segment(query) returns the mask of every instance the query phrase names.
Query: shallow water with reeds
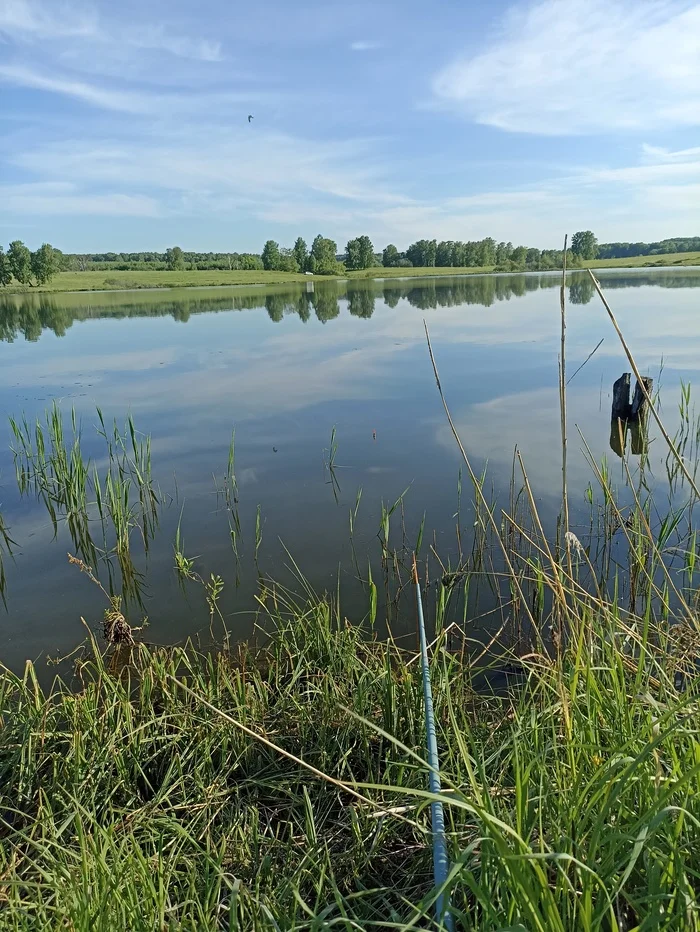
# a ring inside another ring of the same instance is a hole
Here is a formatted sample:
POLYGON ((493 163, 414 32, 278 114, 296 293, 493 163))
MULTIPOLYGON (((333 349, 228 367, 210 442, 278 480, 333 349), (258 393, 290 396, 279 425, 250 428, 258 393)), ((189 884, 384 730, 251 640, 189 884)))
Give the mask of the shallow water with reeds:
MULTIPOLYGON (((375 611, 377 625, 390 624, 396 637, 414 630, 412 598, 404 591, 409 553, 419 544, 428 579, 443 578, 463 566, 485 526, 437 395, 422 325, 428 326, 446 398, 477 475, 486 470, 483 491, 500 523, 501 506, 516 515, 522 479, 513 451, 522 454, 544 528, 553 535, 561 504, 561 446, 558 380, 560 275, 534 274, 378 281, 158 292, 0 296, 0 584, 0 660, 18 670, 27 658, 66 656, 91 629, 99 631, 108 595, 122 595, 124 613, 135 626, 147 616, 146 640, 167 645, 198 633, 204 641, 221 636, 223 624, 235 639, 249 636, 263 579, 273 578, 298 590, 297 570, 316 591, 341 591, 343 613, 358 620, 375 611), (68 560, 69 552, 92 567, 105 592, 68 560), (211 597, 217 605, 212 632, 209 623, 211 597)), ((608 521, 590 456, 619 495, 620 508, 633 499, 626 469, 653 498, 657 525, 687 494, 652 421, 649 427, 648 458, 640 477, 640 456, 628 450, 623 461, 611 447, 611 385, 630 364, 588 277, 574 272, 567 283, 568 473, 571 528, 610 578, 627 560, 628 543, 608 521)), ((697 437, 692 390, 700 365, 700 269, 598 272, 599 279, 643 374, 653 377, 666 427, 693 461, 697 437)), ((469 587, 456 594, 452 610, 488 633, 495 598, 472 563, 469 587)), ((668 560, 681 573, 691 527, 667 529, 668 560)))

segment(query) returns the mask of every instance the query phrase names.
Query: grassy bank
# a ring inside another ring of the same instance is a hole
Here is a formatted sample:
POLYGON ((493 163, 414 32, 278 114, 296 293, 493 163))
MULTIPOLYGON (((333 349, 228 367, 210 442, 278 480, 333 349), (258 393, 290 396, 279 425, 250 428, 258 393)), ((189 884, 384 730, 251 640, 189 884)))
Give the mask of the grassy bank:
MULTIPOLYGON (((77 693, 57 684, 49 696, 40 691, 29 666, 23 678, 1 675, 0 913, 2 929, 149 930, 432 929, 431 862, 419 666, 389 643, 368 642, 324 599, 281 609, 279 599, 265 625, 275 630, 266 649, 203 656, 192 650, 135 649, 129 667, 96 659, 80 666, 77 693)), ((568 647, 556 661, 536 654, 523 662, 520 682, 501 698, 475 693, 469 667, 439 642, 432 663, 452 870, 449 883, 457 929, 575 930, 696 929, 700 920, 697 897, 700 868, 700 751, 697 694, 676 688, 685 635, 625 615, 617 606, 578 604, 568 647)))
MULTIPOLYGON (((60 273, 49 283, 42 286, 27 288, 14 285, 2 290, 7 293, 37 293, 48 292, 130 290, 143 289, 259 285, 307 281, 313 279, 320 281, 328 280, 328 276, 309 276, 295 273, 256 271, 164 271, 97 271, 60 273)), ((343 277, 353 279, 390 278, 474 274, 483 274, 491 272, 492 268, 473 267, 467 268, 378 268, 346 273, 343 277)), ((666 255, 607 260, 594 260, 587 264, 593 267, 625 267, 684 266, 700 264, 700 253, 679 253, 666 255)))
POLYGON ((649 267, 672 267, 695 266, 700 265, 700 252, 687 252, 685 253, 677 253, 610 259, 599 259, 586 262, 586 265, 592 268, 626 268, 649 267))

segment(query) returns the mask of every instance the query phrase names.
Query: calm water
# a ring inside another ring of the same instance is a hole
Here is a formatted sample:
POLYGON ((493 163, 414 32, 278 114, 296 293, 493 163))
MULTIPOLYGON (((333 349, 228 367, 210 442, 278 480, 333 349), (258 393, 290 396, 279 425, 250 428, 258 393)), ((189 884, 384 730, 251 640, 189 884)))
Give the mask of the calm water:
MULTIPOLYGON (((363 616, 366 602, 351 556, 348 514, 362 488, 353 544, 364 573, 368 557, 380 579, 378 531, 382 501, 392 504, 403 491, 406 532, 411 543, 426 512, 424 547, 432 540, 443 557, 454 555, 459 458, 440 405, 425 344, 423 318, 428 324, 447 399, 476 470, 486 466, 496 497, 507 495, 515 446, 522 451, 545 520, 551 528, 558 508, 560 481, 557 357, 559 346, 559 278, 552 274, 339 283, 264 288, 0 297, 0 510, 16 544, 14 561, 5 554, 6 610, 0 605, 0 660, 17 669, 26 659, 65 654, 86 636, 81 617, 97 629, 105 603, 101 593, 66 560, 74 547, 64 525, 56 540, 45 508, 17 491, 7 416, 41 417, 55 398, 66 413, 73 407, 82 423, 85 450, 101 464, 102 448, 94 431, 97 405, 108 419, 132 413, 137 429, 152 436, 153 474, 162 492, 159 531, 147 557, 135 531, 132 538, 135 561, 144 574, 143 610, 134 605, 130 621, 149 615, 148 640, 168 644, 208 627, 202 590, 189 585, 183 597, 174 569, 173 546, 181 513, 184 548, 204 577, 215 571, 226 580, 222 604, 230 630, 243 637, 250 633, 258 581, 253 559, 255 516, 260 505, 263 537, 258 556, 259 572, 291 584, 286 546, 312 585, 321 590, 340 587, 347 615, 363 616), (225 509, 215 493, 215 478, 225 475, 230 435, 234 427, 243 547, 238 586, 225 509), (324 466, 334 424, 337 438, 337 490, 324 466)), ((673 430, 680 378, 695 382, 700 368, 700 269, 606 272, 599 276, 642 370, 658 379, 662 357, 662 408, 673 430)), ((580 429, 597 458, 609 453, 611 384, 629 366, 605 313, 585 276, 576 274, 569 283, 568 368, 570 375, 603 337, 603 344, 569 386, 570 480, 573 521, 587 522, 584 492, 592 476, 581 453, 580 429)), ((466 548, 474 517, 466 484, 461 521, 466 548)), ((662 478, 663 451, 652 430, 652 461, 662 478)), ((396 544, 401 545, 400 514, 391 519, 396 544)))

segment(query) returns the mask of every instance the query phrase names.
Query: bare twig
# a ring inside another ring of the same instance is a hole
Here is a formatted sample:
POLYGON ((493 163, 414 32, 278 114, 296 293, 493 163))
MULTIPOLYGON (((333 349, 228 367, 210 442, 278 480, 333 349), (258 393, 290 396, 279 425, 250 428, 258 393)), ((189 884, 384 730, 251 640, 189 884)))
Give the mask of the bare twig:
POLYGON ((567 380, 566 385, 570 384, 573 379, 582 369, 592 357, 602 344, 604 341, 603 337, 596 346, 584 361, 567 380))

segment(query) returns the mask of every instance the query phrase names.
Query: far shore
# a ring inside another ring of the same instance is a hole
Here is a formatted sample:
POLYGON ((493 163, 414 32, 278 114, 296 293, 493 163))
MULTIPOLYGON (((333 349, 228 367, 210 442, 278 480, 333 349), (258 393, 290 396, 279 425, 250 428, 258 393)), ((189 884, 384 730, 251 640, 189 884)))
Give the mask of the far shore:
MULTIPOLYGON (((262 271, 193 270, 187 271, 150 270, 144 271, 105 271, 61 272, 45 286, 8 286, 0 290, 0 294, 119 291, 146 289, 195 288, 241 285, 264 285, 315 281, 394 278, 497 274, 492 267, 453 267, 393 268, 375 267, 367 270, 346 272, 338 276, 315 276, 297 273, 262 271)), ((586 267, 602 269, 629 268, 682 268, 700 265, 700 252, 645 256, 608 260, 592 260, 586 263, 586 267)))

